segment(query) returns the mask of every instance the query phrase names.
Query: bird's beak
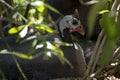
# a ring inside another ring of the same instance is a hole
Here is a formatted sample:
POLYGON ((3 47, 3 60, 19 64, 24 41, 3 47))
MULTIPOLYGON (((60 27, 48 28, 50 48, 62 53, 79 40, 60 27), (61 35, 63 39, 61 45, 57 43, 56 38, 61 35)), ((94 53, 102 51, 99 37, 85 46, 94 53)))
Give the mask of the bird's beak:
POLYGON ((82 25, 76 28, 70 28, 70 33, 74 32, 78 32, 80 35, 84 36, 85 34, 85 32, 83 26, 82 25))

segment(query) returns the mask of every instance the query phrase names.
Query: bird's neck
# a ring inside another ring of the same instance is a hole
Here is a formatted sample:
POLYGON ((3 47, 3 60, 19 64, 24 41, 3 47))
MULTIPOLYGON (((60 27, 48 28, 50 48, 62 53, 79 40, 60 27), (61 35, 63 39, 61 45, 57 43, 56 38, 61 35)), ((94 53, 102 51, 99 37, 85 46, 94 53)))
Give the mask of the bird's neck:
POLYGON ((63 36, 61 36, 62 40, 65 42, 69 43, 73 43, 71 36, 71 35, 68 28, 67 28, 63 30, 63 36))

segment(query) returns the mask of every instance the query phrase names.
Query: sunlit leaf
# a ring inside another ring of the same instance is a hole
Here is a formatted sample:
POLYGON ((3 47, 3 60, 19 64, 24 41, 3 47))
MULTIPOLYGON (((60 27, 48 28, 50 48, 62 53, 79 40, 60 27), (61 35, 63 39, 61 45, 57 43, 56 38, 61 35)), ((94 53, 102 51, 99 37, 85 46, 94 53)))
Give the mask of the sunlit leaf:
POLYGON ((35 7, 39 10, 38 11, 42 13, 42 11, 43 13, 45 9, 44 4, 42 1, 33 1, 35 2, 31 2, 32 7, 33 6, 37 6, 35 7))
POLYGON ((38 11, 42 13, 43 13, 45 9, 44 5, 40 5, 42 6, 37 7, 38 11))
POLYGON ((45 25, 41 25, 43 24, 39 25, 39 27, 37 24, 36 29, 46 31, 49 33, 53 33, 53 31, 49 26, 45 25))
POLYGON ((63 64, 67 63, 71 68, 75 68, 74 67, 70 62, 68 59, 63 56, 59 54, 57 53, 59 52, 55 52, 55 51, 51 53, 56 56, 57 56, 61 63, 63 64))
POLYGON ((21 44, 27 41, 31 40, 36 39, 36 36, 34 35, 32 36, 30 36, 20 41, 21 44))
POLYGON ((109 12, 109 10, 103 10, 99 12, 99 14, 103 14, 109 12))
POLYGON ((37 44, 36 47, 36 49, 43 48, 44 46, 44 44, 40 43, 42 44, 37 44))
POLYGON ((24 26, 18 26, 20 27, 15 27, 11 28, 8 32, 10 34, 15 34, 22 30, 24 26))
POLYGON ((21 32, 19 34, 20 37, 22 38, 26 36, 28 31, 28 27, 26 25, 21 32))
POLYGON ((21 58, 25 59, 29 59, 29 60, 33 59, 33 56, 31 55, 27 55, 22 53, 16 52, 11 52, 6 50, 2 50, 3 51, 0 51, 1 56, 2 55, 11 54, 9 55, 14 55, 21 58))
POLYGON ((29 12, 31 15, 35 14, 36 13, 36 9, 30 9, 29 12))
POLYGON ((62 56, 64 56, 63 52, 58 48, 49 42, 47 40, 46 45, 47 43, 47 49, 49 49, 53 50, 62 56))
POLYGON ((33 24, 33 22, 31 20, 27 25, 29 26, 33 24))
POLYGON ((72 46, 74 45, 69 43, 63 42, 62 41, 62 45, 67 46, 72 46))
POLYGON ((46 44, 47 42, 47 49, 48 49, 52 50, 51 54, 52 54, 58 57, 58 58, 62 64, 63 64, 67 63, 72 69, 73 67, 73 65, 68 61, 70 60, 67 60, 64 56, 62 49, 61 51, 60 49, 49 42, 47 40, 46 44))
POLYGON ((39 0, 32 2, 31 1, 31 5, 34 6, 40 6, 45 4, 41 1, 37 1, 39 0))
POLYGON ((33 21, 34 24, 37 25, 41 24, 44 19, 43 15, 42 17, 41 15, 38 20, 33 21))

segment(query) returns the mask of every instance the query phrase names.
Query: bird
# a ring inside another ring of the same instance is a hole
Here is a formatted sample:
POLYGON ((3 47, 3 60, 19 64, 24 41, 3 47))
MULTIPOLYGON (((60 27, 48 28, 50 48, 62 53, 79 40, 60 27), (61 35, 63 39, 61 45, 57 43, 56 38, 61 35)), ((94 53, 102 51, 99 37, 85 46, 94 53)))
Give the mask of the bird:
POLYGON ((86 62, 83 50, 79 43, 77 43, 79 42, 73 39, 74 37, 72 35, 73 32, 75 32, 79 34, 80 36, 84 36, 85 34, 85 32, 80 20, 77 18, 73 16, 75 15, 68 15, 64 17, 59 23, 59 29, 58 27, 60 34, 60 35, 62 39, 62 41, 70 43, 74 44, 73 45, 74 50, 75 48, 75 53, 73 54, 76 54, 76 58, 78 62, 77 65, 78 63, 78 69, 80 72, 80 74, 83 73, 83 75, 86 69, 86 62))
MULTIPOLYGON (((50 42, 60 41, 63 42, 70 44, 69 46, 61 45, 59 47, 63 52, 64 53, 64 57, 73 65, 73 68, 72 68, 67 64, 62 64, 58 59, 56 56, 51 57, 47 60, 45 59, 45 55, 37 56, 39 57, 30 60, 26 59, 23 59, 17 56, 14 56, 10 54, 6 54, 3 52, 4 54, 1 54, 2 51, 6 50, 8 45, 9 46, 11 53, 16 52, 30 55, 29 52, 29 48, 31 44, 32 40, 26 42, 22 44, 16 43, 17 38, 15 37, 7 37, 3 39, 0 39, 0 65, 0 69, 4 76, 1 76, 0 78, 3 79, 3 78, 8 79, 16 80, 18 79, 22 79, 24 78, 19 69, 17 66, 19 63, 19 65, 23 71, 23 72, 28 80, 47 80, 56 78, 67 77, 83 77, 86 70, 86 62, 85 60, 83 51, 81 47, 77 42, 72 39, 72 33, 75 32, 79 33, 82 36, 86 35, 85 34, 83 26, 81 24, 80 20, 75 17, 72 15, 65 15, 60 21, 58 25, 59 29, 58 27, 59 34, 54 34, 42 35, 45 37, 47 45, 48 44, 50 44, 50 42), (16 64, 15 58, 16 59, 18 63, 16 64), (6 42, 7 44, 7 46, 6 47, 6 42)), ((45 53, 44 48, 39 48, 34 52, 33 50, 33 55, 45 53)))
MULTIPOLYGON (((97 17, 97 21, 96 19, 94 26, 93 33, 90 38, 90 35, 88 38, 89 32, 89 25, 87 24, 88 22, 87 23, 88 19, 87 21, 89 14, 89 13, 91 9, 94 4, 86 5, 81 4, 80 2, 84 2, 85 3, 90 1, 92 0, 45 0, 48 2, 46 3, 52 6, 52 7, 56 9, 63 15, 67 15, 74 14, 76 9, 78 9, 78 12, 79 18, 81 21, 85 31, 86 32, 85 37, 90 40, 95 41, 96 41, 98 36, 101 31, 101 27, 100 26, 99 21, 101 17, 101 15, 98 15, 97 17), (62 3, 62 7, 61 5, 62 3)), ((49 9, 48 12, 53 20, 56 21, 58 21, 61 17, 61 15, 57 13, 56 12, 49 9)))

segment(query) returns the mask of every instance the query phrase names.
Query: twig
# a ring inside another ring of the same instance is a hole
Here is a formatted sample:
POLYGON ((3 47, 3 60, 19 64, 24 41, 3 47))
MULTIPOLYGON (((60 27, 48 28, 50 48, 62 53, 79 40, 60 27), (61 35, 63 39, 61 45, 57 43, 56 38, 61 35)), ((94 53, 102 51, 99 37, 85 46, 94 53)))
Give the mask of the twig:
POLYGON ((0 21, 4 21, 12 23, 19 25, 23 25, 25 23, 21 22, 14 20, 11 21, 11 20, 5 17, 1 17, 0 20, 0 21))
POLYGON ((95 47, 92 55, 90 61, 88 65, 88 68, 86 72, 86 76, 88 76, 93 73, 90 73, 94 71, 94 68, 92 68, 94 63, 95 66, 94 60, 95 62, 96 55, 100 45, 101 41, 103 37, 103 30, 102 30, 98 37, 98 39, 96 43, 96 46, 95 47), (91 69, 92 69, 92 70, 91 71, 91 69))
MULTIPOLYGON (((6 0, 0 0, 0 2, 4 4, 9 8, 12 10, 14 10, 14 7, 13 7, 9 4, 6 2, 4 1, 6 0)), ((21 17, 25 22, 29 22, 28 21, 21 13, 17 12, 15 13, 20 16, 21 16, 21 17)))
POLYGON ((102 51, 101 51, 103 47, 106 40, 106 36, 103 34, 103 38, 101 42, 100 41, 100 45, 96 53, 95 59, 91 70, 91 73, 93 73, 97 64, 100 54, 102 51))
POLYGON ((4 4, 12 10, 14 10, 14 8, 6 2, 4 1, 6 0, 0 0, 0 2, 4 4))

